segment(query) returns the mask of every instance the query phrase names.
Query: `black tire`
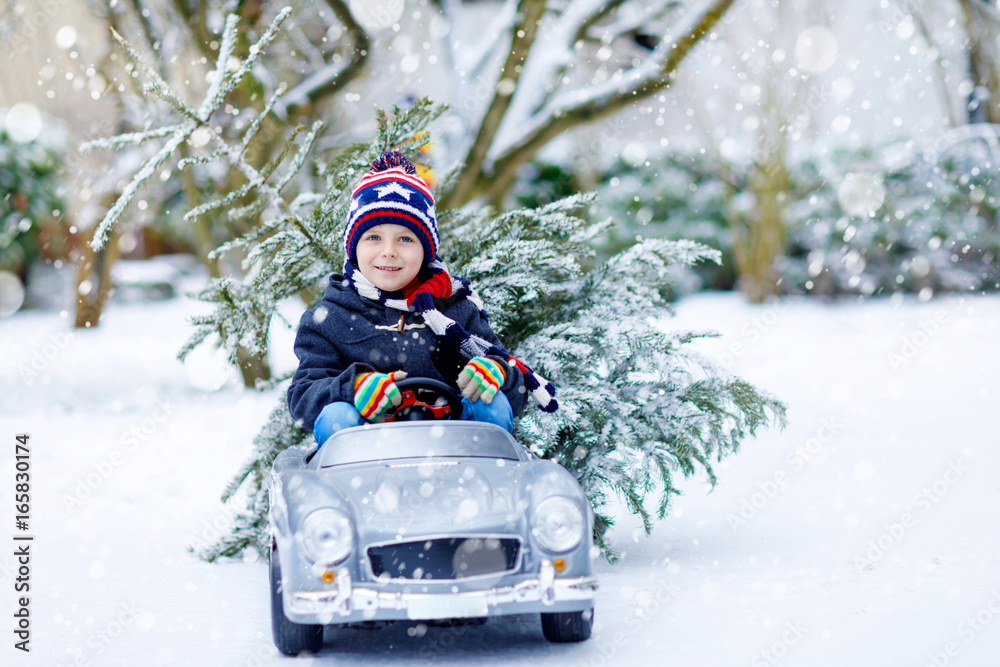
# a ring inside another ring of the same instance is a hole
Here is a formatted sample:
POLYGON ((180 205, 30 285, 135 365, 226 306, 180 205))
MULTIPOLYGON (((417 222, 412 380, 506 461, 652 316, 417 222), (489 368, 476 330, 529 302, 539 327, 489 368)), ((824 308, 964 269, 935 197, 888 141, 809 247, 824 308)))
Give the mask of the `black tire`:
POLYGON ((542 613, 541 620, 543 634, 548 641, 559 643, 568 643, 586 641, 591 635, 594 612, 592 608, 587 610, 576 612, 542 613))
POLYGON ((270 581, 272 630, 274 643, 280 652, 287 655, 297 655, 303 652, 317 653, 321 648, 323 643, 323 625, 299 624, 291 621, 284 615, 281 592, 281 571, 276 546, 272 545, 270 553, 270 581))

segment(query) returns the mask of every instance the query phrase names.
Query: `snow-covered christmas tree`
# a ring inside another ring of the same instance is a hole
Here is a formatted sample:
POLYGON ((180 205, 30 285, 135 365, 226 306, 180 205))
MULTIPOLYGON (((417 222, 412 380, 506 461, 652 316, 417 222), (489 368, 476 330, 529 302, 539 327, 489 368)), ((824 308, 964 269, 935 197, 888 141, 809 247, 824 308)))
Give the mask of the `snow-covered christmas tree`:
MULTIPOLYGON (((784 423, 784 404, 694 351, 687 343, 712 333, 668 331, 663 324, 670 312, 662 293, 670 264, 719 259, 716 252, 695 243, 649 239, 635 243, 603 262, 597 261, 590 242, 615 223, 588 221, 584 213, 594 199, 579 194, 539 208, 498 213, 472 206, 439 212, 443 256, 453 274, 471 279, 485 301, 493 328, 510 351, 558 386, 560 409, 552 415, 528 409, 515 425, 515 436, 542 457, 555 460, 576 474, 598 513, 596 532, 599 545, 614 518, 606 511, 611 494, 619 495, 650 531, 655 516, 663 518, 676 491, 675 480, 703 470, 714 483, 713 462, 731 453, 764 426, 784 423)), ((216 162, 244 174, 244 186, 188 212, 189 219, 219 209, 253 226, 248 233, 215 249, 215 255, 242 253, 245 276, 213 278, 199 295, 216 310, 194 320, 195 332, 180 353, 181 358, 211 338, 224 347, 235 365, 243 354, 267 355, 271 323, 280 302, 311 306, 328 275, 342 269, 341 236, 352 187, 380 153, 393 148, 419 163, 419 149, 430 140, 427 128, 445 109, 425 99, 388 113, 376 111, 378 130, 372 141, 352 145, 305 172, 319 125, 307 130, 301 143, 293 131, 276 159, 260 168, 245 157, 263 118, 283 95, 280 89, 236 144, 209 131, 210 153, 181 161, 180 168, 216 162)), ((268 540, 264 481, 275 455, 291 445, 311 444, 312 434, 291 419, 283 395, 255 440, 255 454, 234 476, 222 499, 243 504, 232 533, 201 554, 208 559, 236 555, 251 547, 263 550, 268 540)), ((233 67, 230 58, 237 22, 228 21, 216 74, 200 108, 192 108, 155 75, 147 90, 168 100, 181 118, 177 124, 113 139, 100 145, 111 148, 137 141, 167 140, 163 147, 137 174, 94 236, 98 245, 141 184, 194 133, 200 131, 253 63, 233 67)), ((284 11, 250 52, 255 61, 286 15, 284 11)), ((439 178, 438 189, 446 189, 462 175, 461 165, 439 178)), ((280 386, 286 376, 264 386, 280 386)))

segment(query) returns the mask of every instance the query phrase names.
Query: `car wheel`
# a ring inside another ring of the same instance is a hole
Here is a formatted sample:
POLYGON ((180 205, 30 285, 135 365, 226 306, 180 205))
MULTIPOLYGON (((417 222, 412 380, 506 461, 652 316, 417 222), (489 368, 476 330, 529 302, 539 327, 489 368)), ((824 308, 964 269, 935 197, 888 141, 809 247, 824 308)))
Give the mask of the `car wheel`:
POLYGON ((577 612, 541 613, 541 621, 543 633, 547 641, 561 643, 580 642, 588 639, 591 635, 594 612, 593 608, 577 612))
POLYGON ((280 652, 287 655, 296 655, 306 651, 315 653, 319 651, 323 643, 323 625, 301 624, 290 621, 285 615, 283 609, 281 590, 281 572, 276 546, 272 544, 270 555, 270 579, 272 632, 275 645, 280 652))

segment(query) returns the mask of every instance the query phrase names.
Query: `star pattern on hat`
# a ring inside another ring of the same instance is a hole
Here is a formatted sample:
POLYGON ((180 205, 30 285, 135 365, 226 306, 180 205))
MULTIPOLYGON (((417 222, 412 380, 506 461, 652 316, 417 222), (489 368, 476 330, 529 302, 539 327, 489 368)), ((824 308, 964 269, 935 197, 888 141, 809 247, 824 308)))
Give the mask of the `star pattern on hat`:
POLYGON ((357 243, 367 229, 382 224, 394 224, 406 227, 416 234, 423 248, 425 264, 436 258, 440 241, 438 233, 433 194, 420 176, 416 173, 416 169, 403 155, 389 151, 372 162, 372 167, 352 190, 350 206, 344 226, 343 237, 345 255, 348 259, 355 257, 357 243))
POLYGON ((377 194, 380 199, 392 194, 398 194, 408 201, 413 193, 412 191, 402 186, 396 181, 390 181, 388 184, 381 186, 375 188, 377 194))

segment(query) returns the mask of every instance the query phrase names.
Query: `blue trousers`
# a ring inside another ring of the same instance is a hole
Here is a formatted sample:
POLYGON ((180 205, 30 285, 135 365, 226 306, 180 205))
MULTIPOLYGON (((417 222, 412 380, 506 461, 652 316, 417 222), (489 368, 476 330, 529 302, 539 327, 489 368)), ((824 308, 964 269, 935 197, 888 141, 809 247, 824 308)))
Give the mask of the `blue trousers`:
MULTIPOLYGON (((337 401, 325 406, 314 423, 313 433, 318 445, 322 445, 331 435, 344 428, 361 425, 368 423, 360 414, 353 404, 337 401)), ((498 392, 491 403, 487 404, 480 400, 473 402, 466 398, 462 398, 463 411, 461 420, 480 421, 495 424, 513 433, 513 418, 512 409, 506 396, 498 392)))

